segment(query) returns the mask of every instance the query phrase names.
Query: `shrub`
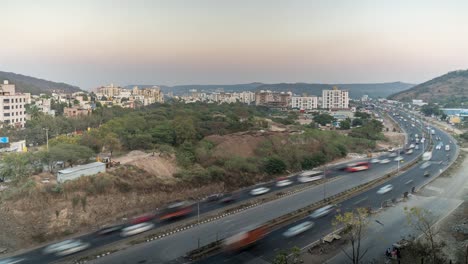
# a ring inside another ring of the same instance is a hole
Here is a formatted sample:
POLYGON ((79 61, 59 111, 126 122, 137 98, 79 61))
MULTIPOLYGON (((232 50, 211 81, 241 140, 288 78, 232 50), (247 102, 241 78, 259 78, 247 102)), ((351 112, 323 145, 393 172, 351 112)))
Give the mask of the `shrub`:
POLYGON ((266 159, 264 165, 264 171, 269 174, 278 174, 283 173, 286 169, 287 168, 285 162, 280 159, 276 157, 270 157, 266 159))

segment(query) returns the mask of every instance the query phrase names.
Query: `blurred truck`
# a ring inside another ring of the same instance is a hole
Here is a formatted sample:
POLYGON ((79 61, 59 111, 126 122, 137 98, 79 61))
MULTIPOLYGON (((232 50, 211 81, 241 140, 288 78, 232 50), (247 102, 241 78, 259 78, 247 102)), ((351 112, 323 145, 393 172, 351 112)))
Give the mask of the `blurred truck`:
POLYGON ((264 225, 253 228, 246 230, 248 231, 243 231, 224 240, 224 247, 226 251, 233 252, 240 251, 248 248, 254 245, 265 237, 269 232, 269 226, 264 225))

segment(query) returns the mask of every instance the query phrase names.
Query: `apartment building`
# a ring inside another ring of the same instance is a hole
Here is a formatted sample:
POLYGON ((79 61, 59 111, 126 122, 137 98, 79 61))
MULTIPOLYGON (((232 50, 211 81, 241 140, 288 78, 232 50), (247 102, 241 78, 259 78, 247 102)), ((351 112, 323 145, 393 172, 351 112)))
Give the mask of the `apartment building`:
POLYGON ((31 100, 30 93, 21 94, 23 93, 16 93, 14 84, 10 84, 6 79, 0 86, 0 126, 7 125, 11 125, 17 127, 24 127, 26 120, 25 104, 29 104, 31 100))
POLYGON ((263 106, 265 106, 275 108, 279 108, 284 109, 289 107, 291 102, 292 93, 290 92, 277 92, 266 90, 261 90, 261 91, 255 93, 255 99, 256 105, 263 106))
POLYGON ((64 110, 64 116, 70 118, 74 118, 82 116, 86 116, 91 114, 91 108, 86 108, 79 106, 75 106, 71 107, 65 107, 64 110))
POLYGON ((318 107, 318 97, 314 96, 301 96, 303 97, 297 96, 292 96, 291 99, 291 108, 295 109, 304 110, 308 110, 317 109, 318 107))
POLYGON ((322 108, 327 109, 348 109, 349 107, 349 92, 346 90, 339 90, 336 86, 331 90, 322 90, 322 108))

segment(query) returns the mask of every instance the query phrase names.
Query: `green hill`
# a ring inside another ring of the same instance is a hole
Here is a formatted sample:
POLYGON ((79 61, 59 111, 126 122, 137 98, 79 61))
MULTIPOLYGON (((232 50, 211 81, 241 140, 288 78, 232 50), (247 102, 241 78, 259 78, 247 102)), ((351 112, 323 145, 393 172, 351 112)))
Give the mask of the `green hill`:
POLYGON ((468 70, 459 70, 457 71, 453 71, 428 81, 415 86, 407 90, 392 95, 388 97, 390 99, 404 101, 409 101, 413 99, 421 99, 427 102, 442 102, 455 99, 468 99, 468 70))
POLYGON ((66 93, 72 93, 82 91, 79 87, 63 83, 59 83, 41 79, 23 75, 9 72, 4 72, 0 71, 0 80, 3 84, 3 80, 7 80, 11 83, 15 84, 17 92, 26 93, 36 94, 37 95, 41 93, 51 94, 53 90, 60 90, 66 93))

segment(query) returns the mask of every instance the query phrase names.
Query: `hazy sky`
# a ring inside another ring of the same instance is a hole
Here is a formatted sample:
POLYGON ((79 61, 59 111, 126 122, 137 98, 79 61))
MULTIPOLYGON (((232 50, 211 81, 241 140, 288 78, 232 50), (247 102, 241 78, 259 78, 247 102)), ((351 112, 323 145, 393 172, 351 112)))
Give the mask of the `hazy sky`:
POLYGON ((0 0, 0 70, 14 72, 77 85, 86 89, 109 83, 124 85, 135 83, 146 84, 221 84, 255 82, 299 82, 332 83, 402 81, 418 83, 452 70, 468 68, 468 1, 464 0, 290 0, 169 0, 165 1, 149 0, 0 0))

